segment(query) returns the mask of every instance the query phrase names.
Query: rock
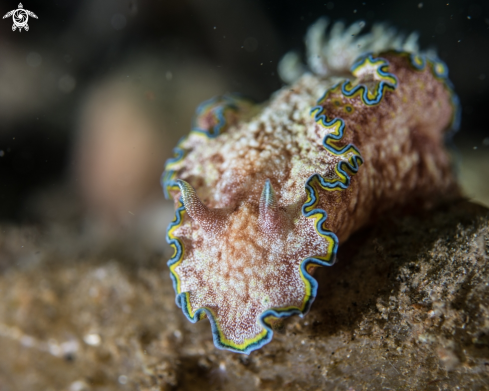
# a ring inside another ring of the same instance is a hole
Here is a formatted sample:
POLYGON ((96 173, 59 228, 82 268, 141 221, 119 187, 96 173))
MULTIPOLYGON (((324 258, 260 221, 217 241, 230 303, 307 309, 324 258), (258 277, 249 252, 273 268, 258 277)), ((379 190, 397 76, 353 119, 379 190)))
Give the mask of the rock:
POLYGON ((214 389, 237 390, 369 390, 392 389, 421 390, 463 389, 480 390, 489 389, 489 209, 462 200, 430 212, 400 217, 384 217, 374 225, 356 234, 341 246, 337 264, 330 268, 318 270, 319 293, 310 313, 302 319, 294 317, 276 326, 274 341, 248 356, 217 350, 212 343, 209 321, 190 324, 176 306, 166 261, 168 257, 141 250, 133 251, 134 243, 126 237, 96 249, 73 246, 71 253, 61 242, 75 243, 79 234, 76 230, 57 231, 55 236, 42 227, 0 226, 0 390, 191 390, 214 389))

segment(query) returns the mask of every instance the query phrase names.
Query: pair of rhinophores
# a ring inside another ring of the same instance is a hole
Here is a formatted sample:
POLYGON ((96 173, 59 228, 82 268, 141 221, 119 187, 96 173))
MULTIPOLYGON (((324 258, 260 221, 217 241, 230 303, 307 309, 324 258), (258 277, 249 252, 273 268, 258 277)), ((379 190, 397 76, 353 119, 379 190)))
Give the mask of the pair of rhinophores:
POLYGON ((316 295, 317 283, 312 276, 315 268, 332 265, 340 242, 384 211, 401 206, 430 207, 443 195, 457 193, 457 187, 444 146, 444 136, 458 127, 459 111, 457 98, 448 79, 448 67, 431 53, 420 53, 414 33, 406 39, 384 26, 374 26, 371 32, 357 37, 363 25, 357 23, 346 29, 342 23, 335 23, 327 36, 325 19, 321 19, 309 29, 306 39, 308 66, 302 65, 298 56, 292 53, 286 54, 279 67, 280 75, 290 85, 275 93, 269 102, 259 106, 236 94, 211 99, 198 107, 192 131, 175 147, 175 157, 168 160, 162 178, 164 193, 175 200, 176 214, 168 229, 167 238, 175 253, 168 263, 177 297, 177 304, 192 323, 208 316, 211 323, 215 346, 237 352, 248 353, 271 341, 273 324, 280 318, 307 313, 316 295))

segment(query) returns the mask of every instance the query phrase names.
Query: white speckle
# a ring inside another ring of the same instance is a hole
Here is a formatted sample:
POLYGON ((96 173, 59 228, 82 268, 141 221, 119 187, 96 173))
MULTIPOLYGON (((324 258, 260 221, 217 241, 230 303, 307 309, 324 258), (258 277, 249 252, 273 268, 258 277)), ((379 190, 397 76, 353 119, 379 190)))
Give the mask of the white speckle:
POLYGON ((182 338, 182 334, 180 330, 176 329, 177 330, 174 330, 173 334, 176 339, 179 340, 182 338))
POLYGON ((0 157, 3 157, 5 154, 6 153, 2 150, 0 150, 0 157))
POLYGON ((432 336, 426 333, 419 335, 418 340, 423 343, 431 343, 435 341, 436 339, 432 336))
POLYGON ((167 71, 165 76, 168 81, 172 80, 173 76, 172 72, 171 71, 167 71))
POLYGON ((21 337, 20 342, 23 346, 30 347, 34 346, 36 342, 34 338, 30 336, 25 335, 21 337))
POLYGON ((423 3, 419 3, 418 6, 418 8, 421 8, 419 9, 423 8, 423 3))
POLYGON ((121 384, 127 384, 128 378, 127 380, 127 376, 123 375, 120 375, 118 378, 118 382, 121 384))
POLYGON ((72 339, 68 341, 62 343, 60 347, 62 355, 66 355, 75 353, 78 351, 79 345, 78 341, 74 339, 72 339))
POLYGON ((48 343, 48 350, 50 354, 57 357, 61 356, 62 351, 60 347, 55 340, 49 340, 48 343))
POLYGON ((80 380, 77 380, 70 384, 69 389, 69 391, 83 391, 88 390, 88 386, 87 385, 84 381, 80 380))
POLYGON ((101 267, 95 270, 95 277, 100 280, 102 280, 106 278, 107 274, 107 270, 101 267))
POLYGON ((92 333, 84 336, 83 339, 86 344, 93 346, 99 346, 101 342, 101 338, 98 334, 92 333))
POLYGON ((253 133, 257 132, 259 129, 258 124, 255 122, 251 122, 253 123, 250 123, 249 127, 249 131, 253 133))

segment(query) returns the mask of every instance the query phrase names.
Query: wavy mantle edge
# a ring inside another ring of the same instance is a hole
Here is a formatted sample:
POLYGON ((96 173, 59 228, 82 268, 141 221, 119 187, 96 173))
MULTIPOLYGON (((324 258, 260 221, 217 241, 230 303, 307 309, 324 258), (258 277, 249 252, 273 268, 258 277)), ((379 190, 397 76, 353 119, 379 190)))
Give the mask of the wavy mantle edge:
MULTIPOLYGON (((363 160, 357 148, 352 143, 340 148, 332 143, 342 140, 345 125, 343 119, 339 118, 328 120, 320 103, 326 99, 330 93, 341 86, 341 91, 348 99, 358 94, 367 106, 374 106, 380 103, 387 90, 395 90, 398 84, 396 76, 388 72, 389 62, 381 57, 374 58, 372 53, 364 53, 351 67, 352 74, 367 62, 371 64, 378 63, 377 73, 382 78, 373 94, 362 84, 352 87, 349 79, 328 89, 311 111, 314 120, 323 127, 333 131, 324 136, 322 144, 325 149, 335 155, 345 157, 349 154, 348 158, 339 162, 335 168, 338 178, 334 180, 326 179, 317 173, 310 176, 305 184, 307 199, 302 208, 303 217, 314 219, 316 232, 328 242, 329 251, 326 255, 305 258, 300 264, 301 277, 305 284, 305 295, 301 307, 288 307, 267 309, 258 318, 264 330, 255 337, 239 344, 227 339, 221 331, 215 314, 210 308, 202 307, 192 312, 188 292, 180 292, 180 280, 174 269, 182 262, 185 250, 182 242, 172 233, 183 223, 183 215, 186 211, 182 198, 179 199, 175 217, 168 227, 166 240, 174 249, 174 254, 167 264, 170 269, 170 274, 176 295, 176 302, 190 322, 194 323, 206 317, 210 320, 214 344, 217 348, 239 353, 248 354, 270 342, 273 337, 272 321, 295 315, 302 317, 308 313, 317 294, 318 283, 309 272, 314 268, 334 265, 339 244, 337 236, 323 227, 327 219, 327 211, 316 207, 319 199, 315 184, 328 191, 345 190, 350 186, 350 177, 358 172, 363 160)), ((421 55, 392 50, 387 53, 394 53, 398 55, 408 57, 413 68, 422 72, 429 65, 434 76, 443 82, 451 98, 453 112, 449 131, 456 132, 460 125, 460 107, 459 100, 448 77, 448 69, 445 63, 438 59, 434 60, 421 55)), ((172 168, 184 159, 186 152, 181 146, 188 136, 184 136, 179 142, 174 150, 175 156, 167 161, 161 182, 166 198, 170 198, 170 190, 179 190, 175 182, 176 172, 172 168)), ((194 128, 190 133, 213 138, 217 137, 226 124, 219 122, 215 127, 218 131, 208 131, 194 128)), ((225 121, 224 115, 219 115, 220 121, 225 121)), ((210 100, 200 105, 197 111, 197 116, 201 107, 210 100)))

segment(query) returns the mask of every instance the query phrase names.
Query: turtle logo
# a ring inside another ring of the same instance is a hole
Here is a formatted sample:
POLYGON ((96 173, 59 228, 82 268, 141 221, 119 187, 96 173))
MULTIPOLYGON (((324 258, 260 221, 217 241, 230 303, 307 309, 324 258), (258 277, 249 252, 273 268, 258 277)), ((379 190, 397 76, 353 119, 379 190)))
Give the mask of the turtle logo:
POLYGON ((14 31, 18 28, 20 33, 23 27, 27 31, 29 30, 28 21, 29 16, 38 19, 37 15, 30 11, 24 9, 22 3, 19 3, 18 8, 9 12, 3 16, 3 19, 12 16, 13 20, 12 31, 14 31))

